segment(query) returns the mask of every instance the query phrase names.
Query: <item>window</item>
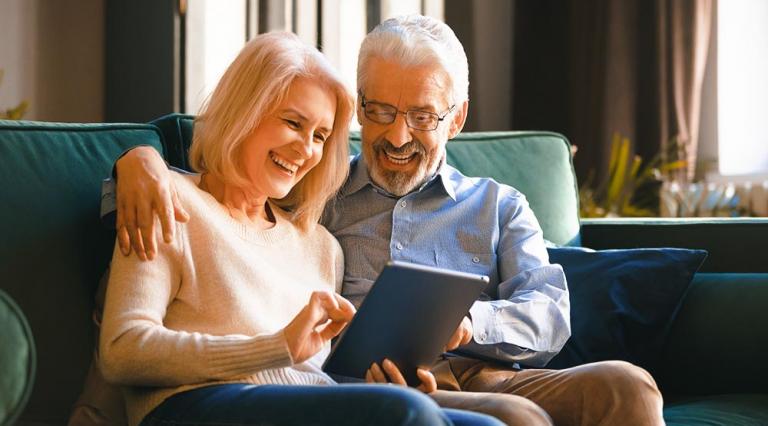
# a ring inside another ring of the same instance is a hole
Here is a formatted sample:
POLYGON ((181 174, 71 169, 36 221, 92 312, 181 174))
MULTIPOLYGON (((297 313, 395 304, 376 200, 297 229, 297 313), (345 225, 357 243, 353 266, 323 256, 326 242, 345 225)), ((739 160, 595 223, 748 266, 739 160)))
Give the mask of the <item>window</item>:
MULTIPOLYGON (((350 90, 354 92, 356 85, 357 56, 360 44, 368 30, 383 20, 402 14, 419 13, 443 19, 443 0, 220 0, 188 0, 185 16, 185 60, 184 111, 194 115, 213 89, 228 65, 233 60, 248 38, 256 34, 274 30, 292 31, 308 43, 318 46, 337 69, 350 90)), ((353 119, 353 127, 358 125, 353 119)))
POLYGON ((726 0, 718 2, 717 43, 718 130, 719 172, 723 176, 744 175, 768 175, 768 0, 726 0))
POLYGON ((184 112, 196 114, 206 97, 210 94, 228 66, 238 54, 246 39, 246 0, 213 1, 209 0, 189 0, 185 18, 185 60, 186 66, 184 83, 185 87, 184 112), (242 25, 232 25, 233 21, 242 25))

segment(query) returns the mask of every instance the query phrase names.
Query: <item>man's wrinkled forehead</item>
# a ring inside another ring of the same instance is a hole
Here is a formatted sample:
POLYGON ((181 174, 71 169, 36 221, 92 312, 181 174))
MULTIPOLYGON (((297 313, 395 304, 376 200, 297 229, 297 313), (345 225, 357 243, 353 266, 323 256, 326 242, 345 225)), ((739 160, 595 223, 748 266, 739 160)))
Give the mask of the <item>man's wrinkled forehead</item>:
POLYGON ((360 89, 368 100, 391 104, 400 108, 432 110, 439 112, 450 106, 449 104, 452 94, 452 86, 447 74, 440 64, 434 63, 412 66, 405 66, 392 60, 377 57, 370 60, 367 68, 368 78, 360 89))

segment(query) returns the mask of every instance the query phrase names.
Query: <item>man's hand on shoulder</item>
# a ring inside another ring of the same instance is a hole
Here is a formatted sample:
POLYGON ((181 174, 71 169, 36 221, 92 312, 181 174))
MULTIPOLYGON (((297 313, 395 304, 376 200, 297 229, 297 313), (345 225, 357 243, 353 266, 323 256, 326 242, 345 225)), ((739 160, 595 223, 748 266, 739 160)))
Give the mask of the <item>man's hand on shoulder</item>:
POLYGON ((155 149, 147 146, 140 146, 131 150, 118 160, 116 164, 117 181, 116 188, 116 202, 117 212, 116 223, 118 243, 123 254, 129 255, 132 247, 141 260, 153 259, 157 251, 155 236, 155 216, 159 217, 165 242, 170 243, 174 239, 175 221, 186 222, 189 216, 179 201, 168 167, 155 149))
POLYGON ((471 319, 469 317, 465 316, 454 333, 451 337, 446 345, 445 350, 448 351, 454 350, 460 346, 465 345, 471 342, 473 335, 473 328, 471 319))

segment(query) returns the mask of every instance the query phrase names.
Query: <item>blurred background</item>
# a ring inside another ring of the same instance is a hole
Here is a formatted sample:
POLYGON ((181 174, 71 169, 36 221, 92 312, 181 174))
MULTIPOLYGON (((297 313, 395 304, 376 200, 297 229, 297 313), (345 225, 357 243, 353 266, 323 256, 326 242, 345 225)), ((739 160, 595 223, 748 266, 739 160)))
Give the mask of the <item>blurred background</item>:
POLYGON ((275 30, 292 31, 323 51, 354 90, 358 46, 366 33, 382 20, 404 13, 419 13, 436 17, 451 26, 464 45, 470 64, 470 112, 465 131, 548 130, 564 133, 574 146, 574 165, 580 185, 582 217, 653 216, 768 216, 768 0, 189 0, 0 0, 0 118, 73 122, 145 122, 171 112, 195 114, 226 67, 247 40, 260 33, 275 30))

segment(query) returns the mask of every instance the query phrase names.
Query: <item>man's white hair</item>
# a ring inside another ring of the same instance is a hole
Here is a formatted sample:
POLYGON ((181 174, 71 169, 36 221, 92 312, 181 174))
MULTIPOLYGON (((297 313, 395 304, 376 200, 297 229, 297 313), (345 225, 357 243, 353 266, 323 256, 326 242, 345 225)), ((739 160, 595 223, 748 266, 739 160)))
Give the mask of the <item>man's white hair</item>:
POLYGON ((438 64, 443 70, 452 86, 451 98, 456 105, 468 100, 468 61, 462 45, 450 27, 437 19, 420 15, 404 15, 386 20, 374 28, 364 39, 359 52, 357 72, 357 85, 359 90, 364 90, 368 76, 368 64, 373 57, 395 62, 404 67, 415 67, 425 65, 438 64))

